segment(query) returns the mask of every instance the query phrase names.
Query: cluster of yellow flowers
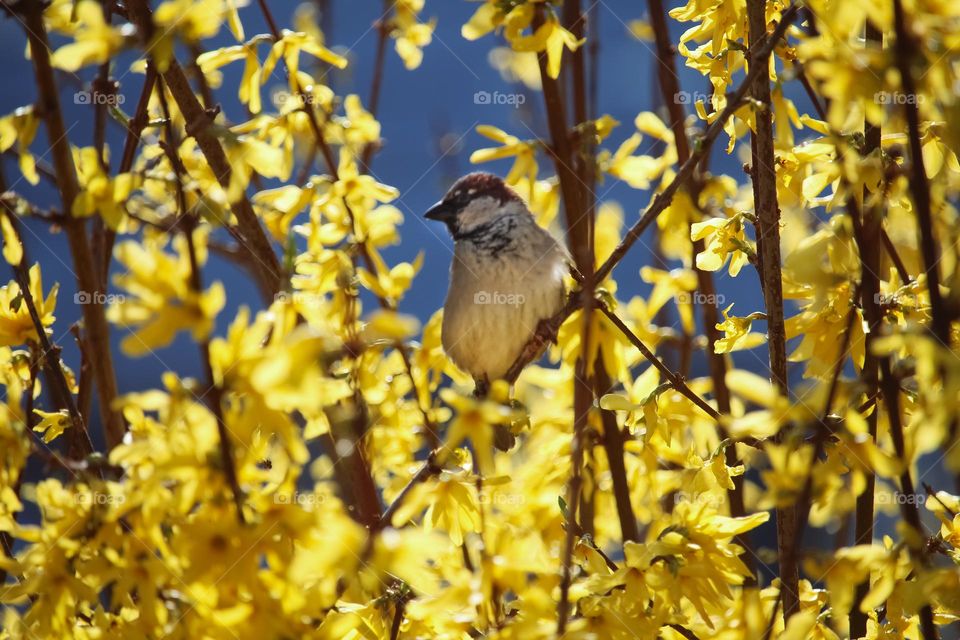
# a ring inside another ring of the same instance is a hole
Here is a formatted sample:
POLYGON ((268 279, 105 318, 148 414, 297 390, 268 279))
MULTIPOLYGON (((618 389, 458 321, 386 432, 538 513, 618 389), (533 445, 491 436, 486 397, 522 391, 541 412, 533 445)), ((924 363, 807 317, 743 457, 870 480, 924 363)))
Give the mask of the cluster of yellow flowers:
MULTIPOLYGON (((791 26, 771 57, 772 103, 745 100, 722 125, 733 152, 765 108, 773 113, 777 192, 782 212, 783 296, 791 301, 785 329, 804 380, 787 394, 763 375, 766 311, 706 299, 722 313, 711 349, 727 366, 724 379, 690 378, 635 348, 635 338, 656 354, 702 349, 694 311, 703 303, 698 277, 723 270, 744 287, 758 261, 755 206, 749 182, 704 172, 671 199, 657 220, 659 251, 677 269, 644 268, 639 275, 652 291, 620 301, 610 273, 597 286, 598 299, 631 333, 600 312, 575 311, 560 329, 547 366, 529 365, 511 389, 499 381, 485 398, 472 397, 472 382, 446 359, 440 342, 441 310, 422 323, 397 310, 420 269, 421 259, 389 265, 383 249, 400 242, 399 192, 364 171, 381 138, 380 125, 358 95, 336 96, 321 69, 348 65, 300 11, 293 30, 247 37, 234 0, 166 0, 152 11, 154 32, 146 35, 92 0, 55 0, 43 11, 42 28, 68 37, 48 61, 66 72, 110 62, 130 48, 144 55, 131 69, 147 78, 143 136, 128 167, 111 174, 105 147, 74 148, 61 159, 75 171, 76 193, 61 214, 67 227, 95 218, 116 235, 117 295, 103 311, 113 327, 131 329, 119 344, 124 355, 137 358, 189 333, 208 379, 165 373, 161 387, 118 396, 105 410, 121 413, 126 435, 106 452, 83 450, 91 380, 70 370, 52 347, 58 285, 44 287, 40 266, 24 264, 19 219, 38 212, 14 192, 0 195, 3 254, 18 276, 0 291, 0 638, 498 638, 572 638, 835 639, 852 633, 847 617, 860 612, 869 639, 929 638, 923 611, 941 629, 960 617, 960 497, 929 486, 927 497, 905 491, 922 455, 934 455, 960 474, 960 368, 955 349, 928 332, 935 315, 905 152, 910 134, 901 107, 908 97, 919 104, 922 157, 932 201, 941 295, 951 319, 959 314, 956 238, 960 135, 960 6, 949 1, 905 2, 911 29, 928 44, 916 51, 917 92, 908 96, 889 41, 898 28, 890 2, 807 0, 804 26, 791 26), (248 208, 267 241, 284 250, 281 282, 261 310, 240 309, 221 336, 215 329, 235 283, 203 282, 202 271, 214 249, 239 257, 256 272, 258 255, 223 249, 216 236, 249 241, 248 208), (798 610, 785 617, 781 580, 766 573, 756 529, 786 511, 803 511, 800 522, 844 532, 835 549, 814 551, 803 543, 803 524, 793 550, 803 569, 798 610), (191 120, 175 82, 182 42, 196 52, 226 25, 237 44, 197 54, 194 67, 205 90, 221 89, 223 66, 244 61, 237 94, 246 112, 238 124, 217 113, 205 126, 191 120), (604 363, 610 390, 586 411, 583 441, 574 441, 575 372, 579 360, 604 363), (878 218, 885 247, 876 277, 879 326, 866 311, 861 233, 870 216, 878 218), (895 531, 848 543, 864 495, 901 521, 895 531), (809 115, 786 96, 786 85, 799 79, 828 104, 809 115), (262 90, 276 68, 285 67, 288 86, 264 101, 262 90), (519 444, 509 452, 494 451, 495 429, 512 430, 519 444), (864 123, 883 128, 878 147, 866 149, 864 123), (861 40, 867 17, 889 45, 861 40), (230 165, 225 175, 209 155, 211 139, 230 165), (883 361, 883 390, 863 372, 883 361), (572 475, 580 504, 566 504, 572 475), (313 175, 315 155, 326 169, 313 175)), ((484 0, 461 31, 468 40, 501 33, 509 46, 501 67, 547 85, 568 68, 563 59, 586 48, 554 1, 484 0)), ((713 95, 694 104, 703 128, 720 118, 749 59, 747 0, 691 0, 669 16, 692 24, 677 44, 682 61, 708 78, 713 95)), ((621 123, 601 113, 569 134, 588 148, 596 177, 662 195, 679 176, 677 129, 644 110, 621 142, 607 148, 621 123), (659 152, 638 153, 646 137, 659 152)), ((473 151, 473 163, 513 158, 507 181, 526 199, 542 225, 553 225, 561 209, 561 184, 538 164, 556 149, 485 124, 476 130, 497 146, 473 151)), ((388 4, 380 28, 409 70, 418 67, 437 21, 423 18, 424 0, 388 4)), ((41 180, 31 148, 38 129, 60 115, 48 105, 24 107, 0 119, 0 151, 14 153, 26 181, 41 180)), ((598 204, 593 235, 598 266, 616 253, 630 215, 608 200, 598 204)), ((783 20, 788 2, 766 1, 766 21, 783 20)), ((131 129, 139 118, 112 113, 131 129)), ((655 37, 639 20, 633 32, 655 37)))

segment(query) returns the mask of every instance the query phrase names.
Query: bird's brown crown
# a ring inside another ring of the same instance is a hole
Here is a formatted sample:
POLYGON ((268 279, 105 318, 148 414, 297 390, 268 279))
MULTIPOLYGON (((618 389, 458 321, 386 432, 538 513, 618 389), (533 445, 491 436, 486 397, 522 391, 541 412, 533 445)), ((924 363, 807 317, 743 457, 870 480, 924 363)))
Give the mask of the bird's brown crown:
POLYGON ((481 197, 488 197, 498 200, 501 204, 511 201, 521 201, 520 196, 499 177, 490 173, 480 172, 473 172, 459 179, 450 189, 444 199, 448 201, 461 203, 481 197))

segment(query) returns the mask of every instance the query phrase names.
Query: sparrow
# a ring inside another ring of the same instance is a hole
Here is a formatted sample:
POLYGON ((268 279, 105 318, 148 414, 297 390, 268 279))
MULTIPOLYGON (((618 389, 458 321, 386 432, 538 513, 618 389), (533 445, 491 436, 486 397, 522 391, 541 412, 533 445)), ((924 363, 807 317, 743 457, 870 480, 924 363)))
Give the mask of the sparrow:
POLYGON ((490 382, 503 378, 542 323, 560 311, 566 302, 565 275, 570 272, 570 260, 565 250, 546 229, 539 226, 524 200, 500 178, 491 173, 470 173, 456 181, 443 198, 426 212, 425 217, 445 224, 454 241, 453 259, 441 330, 442 347, 454 364, 474 378, 478 396, 484 395, 490 382))

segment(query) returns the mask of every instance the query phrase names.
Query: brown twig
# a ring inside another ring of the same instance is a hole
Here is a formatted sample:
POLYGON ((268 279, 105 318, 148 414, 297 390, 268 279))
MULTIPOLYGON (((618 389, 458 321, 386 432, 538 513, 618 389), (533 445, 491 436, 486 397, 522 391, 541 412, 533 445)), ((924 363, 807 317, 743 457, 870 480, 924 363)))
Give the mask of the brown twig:
MULTIPOLYGON (((900 492, 902 496, 912 497, 915 493, 909 465, 907 461, 902 422, 900 414, 900 384, 892 370, 889 357, 881 357, 879 361, 881 385, 881 392, 888 415, 889 429, 896 456, 904 465, 904 469, 900 476, 900 492)), ((921 522, 918 508, 914 500, 907 499, 899 500, 902 520, 922 539, 924 530, 921 522)), ((920 628, 925 640, 935 640, 939 637, 934 623, 932 609, 928 603, 920 608, 920 628)), ((911 558, 915 561, 924 562, 925 560, 920 550, 910 547, 911 558)))
MULTIPOLYGON (((378 36, 374 61, 374 68, 367 108, 372 117, 376 118, 378 113, 386 56, 386 46, 390 30, 389 21, 382 18, 376 24, 378 36)), ((361 153, 360 165, 368 172, 375 153, 380 147, 379 141, 375 141, 366 145, 361 153)))
MULTIPOLYGON (((666 106, 676 145, 678 162, 682 165, 690 158, 690 149, 684 124, 686 119, 676 67, 676 50, 671 41, 662 0, 648 0, 651 23, 654 31, 658 66, 658 79, 663 100, 666 106)), ((697 278, 697 289, 701 295, 698 299, 704 330, 707 340, 707 355, 710 374, 718 409, 721 414, 730 414, 730 393, 726 383, 727 363, 725 355, 716 352, 715 345, 722 338, 717 325, 719 319, 715 302, 717 298, 715 285, 712 273, 696 266, 696 256, 705 250, 704 239, 692 241, 692 260, 697 278)), ((746 516, 743 494, 743 476, 733 478, 734 488, 727 490, 731 516, 736 517, 746 516)), ((751 542, 748 534, 742 533, 735 537, 737 543, 749 551, 743 558, 751 573, 755 572, 751 542)), ((690 194, 691 202, 698 206, 700 187, 697 173, 693 171, 684 186, 690 194)), ((732 446, 725 449, 726 465, 734 467, 739 464, 736 447, 732 446)), ((727 438, 726 430, 720 425, 719 430, 721 439, 727 438)))
MULTIPOLYGON (((749 57, 750 71, 763 70, 753 81, 750 94, 760 106, 754 109, 755 130, 751 137, 752 158, 751 165, 758 254, 767 321, 769 365, 771 378, 784 397, 788 395, 786 348, 780 248, 780 214, 777 196, 770 82, 768 73, 769 58, 752 51, 749 57)), ((784 592, 783 607, 784 623, 799 610, 799 567, 792 552, 800 535, 798 524, 798 507, 787 507, 776 510, 776 520, 780 578, 784 592)), ((757 43, 767 36, 766 0, 747 0, 750 43, 757 43)))
MULTIPOLYGON (((197 99, 182 69, 176 60, 172 58, 162 76, 168 88, 185 120, 187 135, 195 138, 200 149, 221 186, 228 190, 233 169, 219 140, 212 128, 212 118, 197 99)), ((271 299, 282 290, 283 275, 281 266, 268 238, 246 194, 241 194, 237 200, 231 204, 231 208, 238 221, 237 230, 242 239, 242 247, 251 254, 250 264, 255 268, 254 274, 265 298, 271 299)), ((127 4, 130 17, 136 26, 144 43, 150 43, 155 31, 151 10, 145 0, 130 0, 127 4)))
POLYGON ((688 387, 682 376, 674 372, 647 347, 633 331, 612 311, 605 304, 598 302, 598 308, 642 354, 670 383, 673 388, 693 402, 696 406, 718 423, 721 419, 721 414, 701 397, 688 387))
MULTIPOLYGON (((118 170, 119 174, 127 173, 131 171, 143 131, 149 121, 148 109, 150 100, 157 77, 156 69, 148 64, 141 93, 134 114, 127 124, 127 133, 118 170)), ((103 235, 101 257, 101 269, 100 274, 102 286, 106 289, 107 285, 113 248, 116 240, 116 231, 106 228, 103 235)))
MULTIPOLYGON (((41 352, 36 356, 44 371, 54 404, 60 409, 66 410, 70 418, 73 429, 71 438, 79 458, 92 452, 94 448, 87 429, 87 424, 76 403, 65 375, 60 357, 60 347, 52 343, 48 337, 30 287, 29 269, 25 254, 20 263, 12 268, 23 299, 35 329, 41 352)), ((12 212, 4 205, 2 212, 12 224, 18 242, 23 246, 19 222, 12 212)), ((32 387, 28 393, 34 393, 32 387)))
POLYGON ((408 483, 391 503, 383 512, 378 521, 377 529, 381 529, 391 525, 392 518, 398 510, 410 492, 418 485, 424 482, 430 478, 439 474, 443 470, 437 462, 437 451, 435 450, 430 452, 427 459, 421 467, 408 483))
MULTIPOLYGON (((595 290, 593 229, 595 214, 595 198, 593 194, 593 166, 595 162, 592 149, 573 149, 569 136, 569 123, 560 83, 549 75, 547 68, 547 55, 544 50, 537 55, 551 144, 549 148, 560 183, 563 199, 569 249, 578 272, 582 275, 580 297, 583 314, 581 329, 581 352, 576 363, 573 383, 574 409, 573 435, 571 445, 571 474, 567 487, 568 519, 575 521, 579 507, 585 431, 594 396, 593 382, 588 376, 592 367, 594 376, 599 375, 604 365, 601 359, 590 368, 588 358, 595 357, 588 350, 590 343, 595 290)), ((563 636, 570 610, 568 594, 572 576, 573 531, 568 529, 562 557, 561 595, 558 605, 557 636, 563 636)), ((584 74, 583 52, 581 47, 572 54, 571 72, 574 78, 573 111, 577 119, 586 118, 586 89, 584 74)), ((564 20, 568 29, 583 36, 583 18, 579 0, 564 0, 564 20)), ((535 7, 532 27, 537 30, 545 21, 545 5, 539 3, 535 7)), ((628 514, 620 514, 621 521, 631 521, 635 519, 628 501, 628 514)), ((577 126, 587 124, 579 120, 577 126)))
MULTIPOLYGON (((864 351, 864 362, 861 373, 868 397, 877 394, 879 389, 879 371, 877 359, 872 347, 880 331, 883 315, 877 298, 880 291, 880 260, 879 237, 882 232, 882 214, 873 207, 868 208, 864 217, 858 209, 855 197, 851 196, 847 208, 853 222, 855 240, 858 246, 861 264, 861 277, 860 281, 861 303, 867 323, 864 351)), ((875 474, 868 468, 863 492, 857 497, 854 526, 854 545, 872 544, 874 527, 875 474)), ((867 615, 860 610, 860 604, 870 589, 869 577, 857 586, 849 617, 850 637, 863 637, 867 631, 867 615)), ((881 140, 881 127, 865 122, 863 155, 868 155, 880 150, 881 140)), ((865 41, 882 47, 882 32, 868 20, 866 28, 865 41)), ((876 440, 879 409, 875 408, 867 417, 868 437, 872 443, 876 440)), ((864 203, 869 195, 866 186, 863 191, 864 203)), ((888 251, 889 255, 900 257, 894 252, 888 251)))
MULTIPOLYGON (((616 416, 613 411, 600 409, 603 432, 600 438, 607 456, 608 466, 610 470, 614 496, 623 541, 639 542, 641 538, 637 521, 633 513, 624 459, 625 453, 624 445, 627 437, 617 424, 616 416)), ((613 384, 602 361, 602 354, 597 357, 598 362, 595 368, 595 397, 600 398, 612 390, 613 384)))
MULTIPOLYGON (((190 286, 196 296, 203 295, 202 276, 195 246, 194 233, 198 220, 187 210, 187 202, 183 184, 184 168, 177 154, 180 144, 172 126, 172 122, 162 81, 160 81, 158 95, 164 118, 166 141, 162 146, 174 171, 177 203, 178 224, 186 240, 190 265, 190 286)), ((209 338, 204 338, 200 345, 201 357, 208 391, 204 396, 206 403, 213 414, 217 423, 220 455, 225 477, 230 488, 240 524, 245 524, 245 517, 243 509, 243 493, 239 483, 232 443, 226 424, 222 406, 223 390, 215 381, 211 359, 209 338)))
POLYGON ((683 626, 678 624, 668 624, 666 625, 678 633, 682 636, 687 640, 699 640, 698 636, 690 630, 683 626))
MULTIPOLYGON (((117 83, 110 80, 110 69, 111 61, 107 60, 99 66, 98 74, 92 85, 91 95, 94 108, 94 126, 93 141, 101 171, 107 176, 111 172, 106 152, 106 130, 108 103, 118 92, 117 83)), ((92 248, 95 259, 100 262, 108 262, 104 257, 106 249, 105 238, 107 227, 102 217, 98 216, 93 220, 92 243, 92 248)), ((103 3, 102 8, 103 19, 106 24, 110 24, 112 19, 112 9, 110 3, 103 3)), ((105 291, 108 284, 104 281, 102 284, 105 291)))
MULTIPOLYGON (((597 281, 602 281, 624 256, 652 222, 668 207, 679 188, 689 178, 712 144, 722 131, 725 124, 742 105, 749 90, 756 79, 767 72, 767 67, 761 64, 752 66, 739 87, 728 96, 727 105, 696 142, 689 159, 680 168, 672 181, 660 192, 638 221, 629 229, 620 243, 596 272, 597 281)), ((771 34, 751 46, 752 56, 759 62, 768 59, 776 45, 784 35, 788 27, 797 14, 799 4, 793 4, 782 13, 780 22, 771 34)))
POLYGON ((916 85, 911 68, 917 48, 913 43, 913 38, 908 28, 901 0, 894 0, 894 23, 896 31, 895 58, 901 78, 901 85, 905 95, 904 112, 907 120, 910 157, 909 185, 915 207, 919 232, 920 251, 923 258, 927 289, 930 300, 933 333, 946 350, 950 348, 950 318, 945 307, 940 290, 939 253, 932 212, 929 182, 924 165, 920 129, 920 121, 916 85))
POLYGON ((405 602, 401 600, 395 603, 395 610, 390 633, 390 640, 397 640, 399 637, 401 627, 404 616, 405 602))
MULTIPOLYGON (((946 348, 950 347, 950 321, 945 310, 939 289, 939 271, 937 267, 937 246, 934 232, 928 181, 924 166, 919 130, 919 113, 916 103, 916 88, 911 69, 913 50, 901 0, 893 0, 896 47, 895 57, 900 74, 902 88, 907 97, 903 102, 907 121, 911 163, 909 181, 918 220, 921 254, 923 258, 931 306, 933 333, 946 348)), ((900 478, 900 488, 902 495, 913 496, 914 488, 906 454, 899 402, 900 385, 893 373, 889 356, 879 358, 881 391, 888 414, 889 428, 896 455, 905 466, 900 478)), ((916 533, 922 535, 923 530, 917 505, 912 500, 902 500, 900 506, 903 519, 916 533)), ((926 640, 938 639, 931 606, 926 603, 919 611, 921 632, 926 640)), ((910 546, 911 557, 924 561, 922 553, 910 546)))
POLYGON ((512 384, 516 381, 523 369, 542 353, 547 344, 555 342, 560 327, 572 313, 580 307, 581 299, 579 292, 572 292, 568 297, 564 306, 550 318, 541 322, 505 375, 503 379, 512 384))
POLYGON ((117 394, 117 385, 109 339, 109 329, 102 302, 102 287, 87 234, 85 221, 71 216, 73 202, 81 191, 60 104, 57 86, 50 60, 50 51, 40 2, 28 2, 24 7, 24 17, 39 94, 38 110, 46 125, 64 214, 66 218, 65 228, 73 260, 78 290, 89 297, 89 303, 81 305, 84 321, 91 347, 96 352, 92 363, 96 379, 99 402, 107 446, 111 448, 121 441, 125 430, 124 420, 113 404, 117 394))
MULTIPOLYGON (((313 135, 314 142, 324 158, 328 170, 334 181, 339 181, 338 165, 329 144, 323 136, 322 129, 311 104, 295 76, 289 77, 296 93, 304 105, 303 111, 307 116, 313 135)), ((432 446, 439 445, 439 438, 436 427, 427 410, 421 405, 421 399, 407 347, 400 340, 393 344, 400 354, 413 391, 416 403, 424 421, 424 427, 432 446)), ((357 231, 355 217, 350 206, 344 198, 343 203, 355 240, 354 244, 368 271, 376 274, 376 267, 366 243, 368 239, 360 237, 357 231)), ((257 0, 275 42, 280 39, 281 35, 273 16, 265 0, 257 0)), ((375 294, 378 303, 383 310, 396 310, 395 302, 375 294)))

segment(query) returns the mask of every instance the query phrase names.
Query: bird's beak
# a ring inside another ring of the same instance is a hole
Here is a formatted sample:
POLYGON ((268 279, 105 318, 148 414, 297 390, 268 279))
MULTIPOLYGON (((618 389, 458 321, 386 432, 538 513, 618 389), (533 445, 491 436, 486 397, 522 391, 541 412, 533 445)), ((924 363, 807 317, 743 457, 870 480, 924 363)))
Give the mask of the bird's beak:
POLYGON ((446 223, 452 222, 456 215, 456 211, 448 202, 440 201, 429 208, 424 217, 427 219, 439 221, 446 223))

